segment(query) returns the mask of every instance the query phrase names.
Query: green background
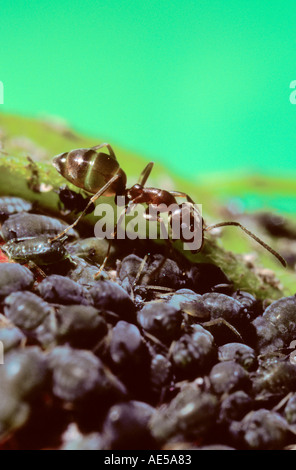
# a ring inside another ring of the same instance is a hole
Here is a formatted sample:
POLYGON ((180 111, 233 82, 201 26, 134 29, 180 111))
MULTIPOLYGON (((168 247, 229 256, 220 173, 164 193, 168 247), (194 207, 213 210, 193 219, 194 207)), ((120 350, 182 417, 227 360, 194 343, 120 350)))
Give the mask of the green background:
POLYGON ((78 130, 103 138, 166 164, 180 174, 191 178, 212 171, 255 171, 289 174, 296 171, 296 106, 290 103, 290 82, 296 78, 296 1, 212 1, 148 1, 54 0, 50 2, 42 0, 1 0, 0 23, 0 78, 5 88, 5 101, 0 110, 32 116, 47 114, 63 117, 78 130))

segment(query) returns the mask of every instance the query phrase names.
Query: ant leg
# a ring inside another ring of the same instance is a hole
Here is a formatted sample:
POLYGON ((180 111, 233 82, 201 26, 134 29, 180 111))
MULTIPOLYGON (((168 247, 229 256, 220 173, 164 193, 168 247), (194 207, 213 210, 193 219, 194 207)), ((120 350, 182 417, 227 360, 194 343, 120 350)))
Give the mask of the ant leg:
POLYGON ((234 226, 238 227, 242 230, 259 244, 262 246, 280 261, 280 262, 285 268, 287 265, 286 260, 278 253, 258 237, 241 224, 237 222, 223 222, 221 223, 215 224, 204 228, 204 231, 209 231, 216 228, 227 226, 234 226))
POLYGON ((105 147, 109 150, 110 156, 112 156, 115 160, 116 158, 115 153, 113 149, 109 143, 105 143, 92 147, 93 150, 98 150, 105 147))
POLYGON ((117 174, 116 174, 92 197, 90 199, 88 203, 85 208, 79 216, 74 222, 74 223, 69 226, 62 232, 58 235, 49 241, 51 243, 61 238, 70 230, 76 226, 81 219, 85 214, 90 206, 101 196, 102 196, 107 189, 118 179, 121 177, 117 174))
POLYGON ((105 267, 109 257, 112 245, 113 240, 114 240, 117 233, 117 227, 121 224, 124 217, 127 213, 129 209, 131 210, 133 206, 130 201, 124 208, 122 211, 114 228, 114 231, 112 235, 112 239, 109 239, 108 249, 102 264, 100 267, 99 271, 95 274, 94 278, 96 279, 101 273, 105 267))
POLYGON ((165 225, 163 218, 159 216, 157 216, 157 221, 159 222, 163 236, 164 241, 165 239, 166 247, 166 254, 163 259, 159 264, 155 271, 153 273, 154 276, 159 273, 167 259, 171 256, 174 250, 173 249, 173 245, 168 232, 165 225))
POLYGON ((114 240, 109 239, 108 246, 108 248, 104 259, 102 264, 99 269, 99 270, 96 274, 95 272, 94 279, 96 280, 98 278, 105 267, 109 257, 112 245, 112 241, 114 240))
POLYGON ((140 278, 146 263, 149 255, 147 254, 146 254, 143 259, 139 268, 137 274, 133 283, 133 287, 135 287, 137 284, 140 278))
POLYGON ((201 214, 198 208, 197 208, 195 203, 187 193, 176 191, 169 191, 169 193, 175 197, 185 198, 190 205, 191 205, 194 212, 195 212, 200 218, 201 214))
POLYGON ((171 250, 171 241, 170 241, 168 232, 165 225, 164 221, 162 217, 158 216, 157 218, 157 222, 159 222, 161 229, 163 238, 170 247, 171 250))
MULTIPOLYGON (((148 207, 147 210, 145 214, 143 215, 146 220, 159 222, 163 236, 163 238, 166 242, 166 245, 169 249, 169 254, 172 250, 172 244, 167 231, 164 221, 159 215, 151 216, 152 215, 148 213, 148 207)), ((151 277, 155 277, 158 272, 160 271, 164 264, 167 258, 167 256, 165 256, 161 261, 159 264, 151 274, 150 272, 149 281, 150 282, 151 277)), ((144 263, 143 267, 141 266, 139 270, 141 275, 142 271, 145 264, 144 263)), ((137 278, 137 282, 139 278, 139 276, 138 278, 139 272, 138 271, 137 278)), ((148 256, 146 255, 144 259, 146 258, 146 261, 148 256)))
POLYGON ((165 353, 166 355, 169 352, 168 347, 162 343, 159 339, 150 333, 146 332, 148 331, 143 330, 143 332, 144 336, 148 338, 151 341, 160 347, 165 353))
POLYGON ((272 412, 273 411, 277 412, 286 405, 289 400, 293 395, 293 392, 289 392, 279 403, 272 408, 272 412))
POLYGON ((154 165, 154 162, 150 162, 144 169, 142 172, 138 181, 138 184, 144 187, 149 177, 154 165))
POLYGON ((241 335, 234 326, 229 323, 228 321, 223 318, 216 318, 218 319, 211 320, 207 322, 201 324, 202 327, 210 327, 215 325, 219 325, 223 324, 229 328, 236 336, 238 336, 241 341, 244 342, 244 341, 241 335))
POLYGON ((190 204, 195 205, 194 201, 193 201, 189 195, 183 192, 175 191, 169 191, 169 193, 175 197, 186 198, 187 202, 192 203, 190 204))
POLYGON ((168 241, 170 244, 170 241, 167 229, 166 228, 164 221, 162 217, 157 214, 159 213, 154 214, 150 214, 149 211, 149 207, 148 207, 143 215, 143 217, 147 220, 151 222, 158 222, 160 225, 163 239, 168 241))

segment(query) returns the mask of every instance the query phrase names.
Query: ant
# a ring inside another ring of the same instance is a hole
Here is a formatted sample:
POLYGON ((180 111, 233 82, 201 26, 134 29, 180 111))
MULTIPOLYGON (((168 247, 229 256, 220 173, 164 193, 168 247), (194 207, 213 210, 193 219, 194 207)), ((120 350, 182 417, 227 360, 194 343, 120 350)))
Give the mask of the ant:
MULTIPOLYGON (((140 202, 158 208, 164 205, 168 208, 173 204, 175 208, 169 216, 170 227, 177 218, 179 224, 186 224, 189 230, 197 224, 201 225, 202 240, 200 246, 195 252, 200 252, 204 239, 204 233, 219 227, 230 226, 237 226, 277 258, 285 268, 286 262, 283 257, 240 223, 231 221, 218 223, 207 227, 204 221, 190 196, 183 192, 166 190, 145 186, 153 167, 154 163, 150 162, 143 170, 137 183, 130 188, 126 188, 127 180, 125 172, 121 169, 111 145, 106 143, 94 147, 78 149, 58 155, 53 159, 53 165, 62 176, 74 185, 93 195, 82 212, 72 225, 71 225, 50 241, 52 242, 64 236, 71 228, 75 227, 91 206, 100 196, 115 196, 115 203, 117 196, 124 196, 126 202, 123 210, 114 229, 113 239, 117 232, 117 227, 122 221, 125 214, 140 202), (187 217, 184 219, 183 205, 177 203, 177 198, 182 198, 186 200, 187 217), (109 154, 99 151, 103 148, 108 148, 109 154)), ((107 261, 111 247, 111 240, 104 261, 99 272, 101 272, 107 261)), ((162 218, 158 214, 155 220, 163 224, 162 218)), ((191 242, 185 239, 180 235, 181 241, 191 242)))

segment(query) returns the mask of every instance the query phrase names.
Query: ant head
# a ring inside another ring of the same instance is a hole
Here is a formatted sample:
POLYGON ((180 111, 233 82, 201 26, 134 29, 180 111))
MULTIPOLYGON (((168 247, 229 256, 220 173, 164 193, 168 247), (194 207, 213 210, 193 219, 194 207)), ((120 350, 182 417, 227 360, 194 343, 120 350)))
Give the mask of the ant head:
POLYGON ((128 197, 133 200, 134 199, 141 194, 143 190, 143 186, 139 184, 136 184, 130 188, 128 192, 128 197))

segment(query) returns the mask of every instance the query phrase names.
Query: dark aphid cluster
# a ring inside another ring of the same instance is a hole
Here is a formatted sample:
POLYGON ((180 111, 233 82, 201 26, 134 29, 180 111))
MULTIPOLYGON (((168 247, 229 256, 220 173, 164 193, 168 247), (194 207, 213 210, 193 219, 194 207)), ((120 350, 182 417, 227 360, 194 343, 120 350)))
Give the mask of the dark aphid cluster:
MULTIPOLYGON (((44 266, 52 264, 59 263, 69 257, 69 255, 64 245, 66 239, 60 239, 52 243, 51 239, 67 227, 66 223, 54 218, 44 215, 22 212, 20 213, 11 215, 2 225, 1 230, 1 236, 6 243, 2 248, 9 258, 20 263, 30 262, 40 266, 44 266)), ((69 230, 68 235, 73 238, 78 235, 74 230, 69 230)))
MULTIPOLYGON (((71 190, 67 185, 59 188, 58 192, 60 203, 62 204, 63 208, 66 212, 71 212, 78 213, 83 211, 85 207, 88 202, 88 198, 83 196, 82 194, 76 192, 71 190)), ((86 212, 86 215, 90 213, 94 210, 94 205, 90 205, 90 206, 86 212)))
MULTIPOLYGON (((48 216, 36 214, 31 214, 24 212, 10 216, 3 224, 1 228, 2 236, 5 241, 27 239, 35 237, 46 236, 49 238, 55 236, 64 229, 67 225, 66 223, 54 218, 48 216)), ((68 235, 74 237, 78 235, 74 230, 69 231, 68 235)))
MULTIPOLYGON (((295 443, 296 409, 296 359, 291 344, 296 338, 296 296, 285 297, 267 306, 246 291, 235 291, 227 276, 215 264, 203 263, 192 265, 166 255, 163 248, 151 250, 150 255, 136 244, 127 252, 121 251, 116 243, 111 245, 69 230, 65 223, 46 214, 36 214, 31 204, 15 198, 1 198, 0 205, 3 243, 0 248, 7 256, 7 262, 0 264, 0 340, 4 350, 4 364, 0 364, 0 448, 34 449, 38 448, 111 450, 127 449, 283 449, 295 443)), ((77 176, 88 184, 81 182, 79 186, 93 194, 125 194, 129 201, 135 202, 136 194, 150 204, 153 197, 179 197, 181 193, 168 193, 144 187, 152 166, 146 168, 138 185, 126 190, 126 178, 110 148, 110 155, 97 152, 98 148, 77 151, 57 157, 55 164, 64 176, 68 175, 69 166, 78 161, 92 162, 100 176, 95 179, 88 166, 77 169, 77 176)), ((65 208, 75 211, 74 203, 70 193, 60 192, 65 208)))
MULTIPOLYGON (((28 263, 38 266, 45 266, 54 264, 58 264, 70 257, 64 243, 68 237, 64 239, 60 239, 52 243, 51 238, 65 228, 67 224, 57 219, 48 216, 23 212, 11 215, 1 226, 1 237, 5 244, 1 246, 2 251, 12 260, 22 264, 28 263)), ((69 231, 70 239, 79 235, 74 231, 69 231)))

